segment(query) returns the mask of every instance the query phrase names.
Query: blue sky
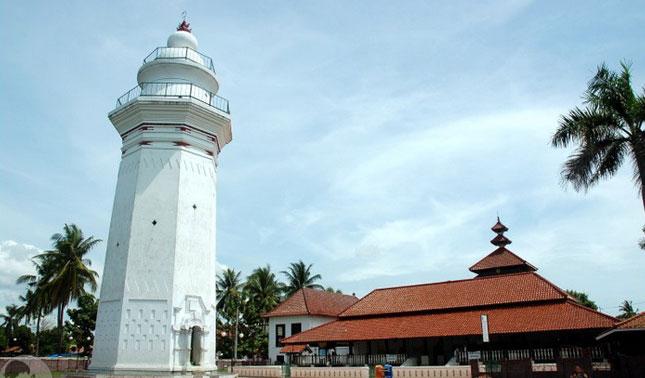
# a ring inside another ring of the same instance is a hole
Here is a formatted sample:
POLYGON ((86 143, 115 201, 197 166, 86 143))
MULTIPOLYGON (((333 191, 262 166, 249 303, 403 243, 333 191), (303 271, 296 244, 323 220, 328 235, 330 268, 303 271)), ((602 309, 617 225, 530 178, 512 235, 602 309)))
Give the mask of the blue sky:
MULTIPOLYGON (((253 268, 269 263, 276 272, 301 258, 323 276, 323 284, 361 296, 378 287, 467 278, 473 275, 466 269, 492 250, 490 229, 498 212, 509 229, 510 249, 538 267, 540 273, 561 287, 584 291, 608 313, 616 314, 621 301, 628 298, 645 310, 645 253, 636 247, 644 220, 644 212, 627 163, 615 178, 584 194, 560 186, 559 170, 569 151, 552 149, 548 143, 562 113, 579 104, 587 82, 602 61, 615 68, 622 58, 633 61, 634 88, 645 85, 643 46, 644 1, 476 1, 468 2, 406 1, 247 2, 127 1, 11 2, 1 2, 0 115, 0 306, 13 302, 22 289, 13 284, 16 276, 30 271, 28 257, 50 246, 49 237, 67 223, 76 223, 88 234, 106 240, 120 156, 120 138, 106 117, 118 97, 136 85, 136 72, 147 54, 164 43, 185 10, 203 53, 213 58, 221 86, 219 94, 231 101, 234 140, 220 154, 218 172, 217 260, 248 275, 253 268)), ((106 243, 91 253, 95 268, 102 270, 106 243)))

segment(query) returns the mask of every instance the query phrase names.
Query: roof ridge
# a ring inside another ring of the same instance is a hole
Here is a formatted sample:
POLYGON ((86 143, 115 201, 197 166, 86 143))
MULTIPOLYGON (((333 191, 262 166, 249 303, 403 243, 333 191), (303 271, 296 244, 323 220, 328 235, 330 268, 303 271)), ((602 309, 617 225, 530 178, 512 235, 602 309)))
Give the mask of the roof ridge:
MULTIPOLYGON (((281 302, 269 311, 265 313, 260 315, 262 317, 267 317, 272 313, 276 312, 284 305, 292 299, 298 292, 302 290, 302 288, 301 288, 293 294, 292 295, 287 297, 281 302)), ((306 307, 306 302, 305 305, 306 307)))
POLYGON ((344 310, 337 314, 338 317, 342 317, 343 314, 348 311, 353 307, 355 306, 371 295, 377 290, 380 290, 378 289, 372 289, 372 291, 371 291, 362 298, 353 297, 357 298, 357 301, 352 304, 344 310))
POLYGON ((645 311, 642 312, 631 317, 627 319, 622 320, 615 324, 616 327, 627 323, 641 317, 645 316, 645 311))
POLYGON ((535 272, 531 272, 529 273, 533 274, 546 283, 554 288, 563 295, 567 299, 571 297, 567 292, 556 285, 550 281, 539 274, 535 272))
POLYGON ((302 289, 306 289, 309 291, 314 291, 325 295, 334 296, 342 296, 352 298, 358 298, 354 295, 347 294, 340 292, 342 293, 327 291, 328 290, 309 288, 304 288, 302 289))
POLYGON ((450 280, 435 282, 428 283, 416 284, 397 286, 382 288, 375 289, 371 292, 377 291, 396 289, 413 287, 428 286, 443 284, 450 283, 463 282, 473 280, 478 280, 497 279, 500 277, 505 277, 513 275, 529 274, 534 272, 515 272, 511 273, 496 275, 480 277, 475 277, 464 279, 454 280, 450 280))
POLYGON ((308 315, 311 315, 311 310, 310 312, 309 307, 307 301, 307 297, 305 293, 305 289, 309 289, 310 288, 302 287, 299 291, 303 292, 302 293, 304 303, 306 311, 308 315))
MULTIPOLYGON (((568 303, 579 307, 587 311, 594 313, 599 314, 614 321, 615 323, 617 320, 617 318, 613 316, 604 313, 585 306, 572 300, 568 299, 565 303, 568 303)), ((618 324, 617 322, 614 326, 618 324)))

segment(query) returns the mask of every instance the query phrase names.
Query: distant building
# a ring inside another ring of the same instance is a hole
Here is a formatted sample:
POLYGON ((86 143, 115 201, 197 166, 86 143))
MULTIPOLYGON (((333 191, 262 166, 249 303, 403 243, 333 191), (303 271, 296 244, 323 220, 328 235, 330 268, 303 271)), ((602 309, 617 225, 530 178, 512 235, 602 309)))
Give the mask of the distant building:
POLYGON ((261 316, 268 318, 269 329, 268 354, 272 363, 283 363, 287 361, 287 356, 291 354, 300 354, 305 351, 318 352, 317 346, 310 350, 306 345, 286 346, 281 343, 283 339, 332 321, 338 319, 339 314, 358 301, 355 296, 306 288, 299 290, 269 312, 261 316))
POLYGON ((573 357, 588 355, 601 360, 607 352, 594 340, 599 333, 615 325, 618 319, 582 306, 563 290, 536 273, 537 268, 506 248, 511 242, 504 234, 508 229, 498 221, 492 229, 497 234, 491 242, 498 248, 470 268, 477 276, 471 279, 378 289, 373 291, 338 315, 338 319, 282 340, 283 345, 303 345, 331 349, 342 347, 349 348, 349 355, 305 356, 294 357, 294 363, 304 365, 358 365, 382 363, 417 365, 465 364, 471 358, 499 360, 531 358, 536 361, 552 361, 558 357, 573 357))

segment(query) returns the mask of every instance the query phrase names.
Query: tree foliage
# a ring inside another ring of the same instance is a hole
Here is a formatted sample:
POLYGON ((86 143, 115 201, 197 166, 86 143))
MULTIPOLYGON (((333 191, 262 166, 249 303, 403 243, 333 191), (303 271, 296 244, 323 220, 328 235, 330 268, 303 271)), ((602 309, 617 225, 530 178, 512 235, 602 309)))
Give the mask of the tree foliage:
POLYGON ((596 305, 594 301, 590 300, 587 294, 583 292, 579 292, 574 290, 566 290, 566 292, 577 300, 579 304, 594 310, 598 310, 598 306, 596 305))
POLYGON ((220 315, 225 316, 228 320, 231 315, 231 310, 235 310, 235 306, 242 289, 243 285, 241 281, 241 272, 237 272, 233 269, 227 268, 217 279, 216 286, 217 290, 217 305, 216 307, 220 315))
POLYGON ((218 303, 217 307, 218 315, 216 340, 218 353, 224 358, 232 358, 234 354, 234 341, 237 325, 238 343, 238 358, 249 357, 268 358, 268 332, 265 319, 261 315, 270 311, 283 300, 294 292, 303 287, 309 287, 323 290, 325 287, 315 282, 321 279, 320 274, 313 274, 311 270, 312 265, 307 266, 301 261, 296 263, 291 263, 287 271, 280 272, 287 276, 288 284, 281 283, 269 265, 254 269, 243 283, 241 279, 241 273, 231 269, 226 269, 218 276, 217 283, 218 303))
POLYGON ((64 351, 63 328, 64 310, 71 301, 77 299, 86 292, 85 285, 89 286, 91 291, 96 291, 98 273, 90 268, 92 261, 86 258, 87 253, 101 241, 91 236, 86 238, 80 228, 73 224, 64 224, 64 232, 55 234, 51 237, 54 249, 35 256, 42 268, 42 274, 40 278, 40 285, 47 293, 51 305, 57 309, 57 321, 59 337, 58 349, 59 353, 64 351))
POLYGON ((570 183, 576 191, 587 190, 602 180, 613 176, 627 159, 633 164, 633 177, 642 197, 643 206, 645 207, 645 191, 643 187, 645 180, 645 131, 642 126, 645 119, 645 94, 636 94, 632 88, 630 65, 622 61, 620 72, 614 72, 604 64, 599 66, 595 75, 590 81, 583 97, 585 106, 583 108, 575 107, 567 114, 562 116, 557 130, 550 141, 554 147, 568 147, 575 144, 576 149, 568 158, 562 169, 563 184, 570 183))
POLYGON ((270 266, 268 265, 264 267, 256 268, 247 279, 244 289, 252 303, 260 314, 268 312, 276 306, 281 300, 282 288, 280 283, 277 279, 275 274, 271 270, 270 266))
POLYGON ((311 271, 313 264, 307 266, 300 260, 296 263, 291 263, 287 271, 281 271, 287 278, 287 283, 285 289, 287 296, 291 295, 302 288, 310 288, 324 290, 323 286, 315 282, 322 279, 321 274, 312 274, 311 271))
POLYGON ((620 313, 617 317, 617 318, 624 319, 628 319, 636 315, 639 311, 640 310, 634 308, 633 305, 632 301, 624 300, 619 309, 620 313))
POLYGON ((21 311, 19 307, 15 305, 9 305, 5 307, 5 314, 0 315, 3 322, 1 326, 4 328, 5 338, 7 341, 7 345, 11 345, 11 342, 14 336, 14 331, 18 328, 21 317, 21 311))
POLYGON ((95 296, 90 293, 82 293, 77 300, 78 305, 76 309, 68 309, 67 313, 70 320, 65 322, 65 329, 73 338, 74 342, 80 350, 82 348, 87 355, 93 342, 93 332, 96 326, 96 321, 98 309, 98 301, 95 296))

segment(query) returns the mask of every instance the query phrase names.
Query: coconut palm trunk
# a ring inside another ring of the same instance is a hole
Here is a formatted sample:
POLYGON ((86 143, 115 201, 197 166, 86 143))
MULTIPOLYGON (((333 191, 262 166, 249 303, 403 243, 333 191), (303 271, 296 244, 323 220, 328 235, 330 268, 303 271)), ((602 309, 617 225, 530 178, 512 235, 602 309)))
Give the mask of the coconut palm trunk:
POLYGON ((57 321, 58 333, 58 343, 57 350, 59 354, 64 353, 63 344, 64 332, 63 332, 64 306, 62 303, 58 305, 57 321))
POLYGON ((39 356, 40 336, 40 325, 42 314, 42 306, 39 306, 38 310, 37 319, 36 332, 35 339, 36 337, 35 352, 35 356, 39 356))

